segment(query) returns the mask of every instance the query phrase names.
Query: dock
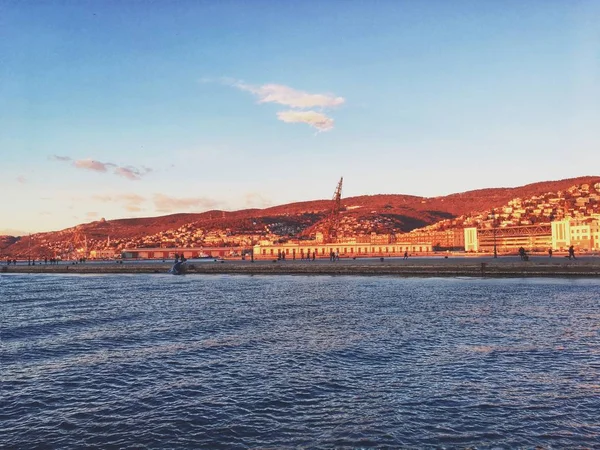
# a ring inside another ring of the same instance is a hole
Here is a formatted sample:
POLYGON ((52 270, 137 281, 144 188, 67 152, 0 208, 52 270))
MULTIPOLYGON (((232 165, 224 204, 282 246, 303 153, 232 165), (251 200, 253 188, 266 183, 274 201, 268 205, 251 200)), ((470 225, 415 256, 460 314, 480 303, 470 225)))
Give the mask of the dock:
MULTIPOLYGON (((591 256, 571 260, 564 258, 533 257, 528 261, 522 261, 517 257, 502 257, 495 259, 490 257, 436 258, 377 258, 305 261, 283 260, 256 261, 242 260, 219 260, 187 261, 187 275, 205 274, 258 275, 354 275, 424 277, 600 277, 600 256, 591 256)), ((0 273, 63 274, 166 274, 172 266, 172 262, 153 261, 140 261, 71 263, 30 265, 22 264, 0 266, 0 273)))

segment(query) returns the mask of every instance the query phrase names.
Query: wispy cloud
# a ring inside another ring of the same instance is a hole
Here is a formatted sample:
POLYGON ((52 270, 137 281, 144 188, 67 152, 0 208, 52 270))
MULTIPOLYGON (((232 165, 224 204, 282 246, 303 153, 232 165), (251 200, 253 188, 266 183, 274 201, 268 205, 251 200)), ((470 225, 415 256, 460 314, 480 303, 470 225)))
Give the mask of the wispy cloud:
POLYGON ((114 171, 115 174, 132 180, 139 180, 144 175, 150 172, 152 170, 147 168, 142 169, 138 169, 134 167, 128 166, 126 167, 116 167, 114 171))
MULTIPOLYGON (((273 103, 286 106, 293 109, 287 111, 277 112, 278 119, 287 123, 304 123, 315 128, 319 131, 328 131, 333 129, 334 120, 320 112, 309 109, 313 108, 324 109, 337 107, 343 105, 346 101, 344 97, 334 95, 327 93, 311 93, 295 89, 286 85, 274 84, 252 85, 239 80, 228 78, 223 78, 219 80, 222 83, 252 94, 258 99, 258 103, 273 103)), ((209 79, 202 79, 201 82, 209 82, 214 81, 209 79)))
POLYGON ((206 210, 214 208, 218 206, 219 202, 213 199, 204 197, 186 198, 180 198, 172 197, 161 194, 155 194, 153 198, 155 206, 157 212, 188 212, 192 210, 196 211, 200 209, 206 210))
POLYGON ((139 169, 132 166, 120 166, 114 163, 108 162, 103 162, 92 159, 88 159, 74 160, 67 156, 52 155, 49 159, 64 162, 70 162, 73 167, 80 169, 89 170, 104 173, 111 172, 116 175, 132 180, 138 180, 148 173, 152 171, 152 169, 145 167, 139 169))
POLYGON ((55 155, 51 155, 50 158, 51 160, 62 161, 71 161, 72 159, 70 157, 66 156, 55 155))
POLYGON ((314 111, 298 111, 290 110, 288 111, 278 112, 277 115, 278 119, 287 123, 305 123, 315 128, 320 131, 328 131, 333 128, 334 120, 331 118, 321 113, 314 111))
POLYGON ((108 203, 117 203, 122 204, 125 209, 130 212, 138 212, 142 210, 142 205, 146 200, 145 198, 139 195, 135 194, 118 194, 114 195, 94 195, 92 198, 95 200, 108 203))
POLYGON ((331 94, 313 94, 295 89, 288 86, 277 84, 266 84, 259 86, 250 85, 240 81, 236 81, 232 85, 237 88, 251 93, 258 98, 259 103, 275 103, 299 109, 319 107, 324 108, 329 108, 341 105, 346 101, 343 97, 337 97, 331 94))
POLYGON ((103 172, 107 172, 109 167, 110 169, 116 165, 109 163, 103 163, 95 160, 87 159, 82 160, 76 160, 73 162, 73 166, 79 169, 86 169, 94 171, 103 172))

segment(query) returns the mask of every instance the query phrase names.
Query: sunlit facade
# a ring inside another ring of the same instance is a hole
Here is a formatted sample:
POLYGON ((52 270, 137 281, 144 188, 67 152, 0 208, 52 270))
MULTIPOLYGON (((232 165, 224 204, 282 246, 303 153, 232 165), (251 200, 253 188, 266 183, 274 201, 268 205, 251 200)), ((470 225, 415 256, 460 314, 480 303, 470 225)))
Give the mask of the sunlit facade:
POLYGON ((525 226, 478 229, 473 227, 464 229, 465 241, 465 252, 492 252, 495 245, 499 253, 509 253, 517 251, 521 246, 528 251, 546 251, 550 249, 561 251, 567 250, 572 244, 577 251, 595 251, 600 250, 600 217, 594 216, 583 218, 567 218, 547 224, 531 225, 525 226))
POLYGON ((566 249, 572 245, 577 249, 588 250, 600 250, 600 217, 591 217, 580 219, 566 218, 560 221, 556 221, 552 223, 552 242, 553 248, 559 250, 566 249))
POLYGON ((464 229, 464 247, 466 252, 479 252, 478 232, 477 228, 473 227, 464 229))
POLYGON ((432 247, 431 243, 422 243, 400 242, 382 244, 366 243, 362 244, 350 243, 339 243, 321 244, 314 241, 307 241, 306 243, 296 244, 297 243, 279 244, 262 244, 254 246, 254 259, 279 259, 283 257, 294 260, 299 259, 305 259, 314 257, 320 259, 329 258, 332 252, 342 258, 379 257, 397 257, 404 256, 405 252, 411 255, 424 255, 432 252, 432 247))

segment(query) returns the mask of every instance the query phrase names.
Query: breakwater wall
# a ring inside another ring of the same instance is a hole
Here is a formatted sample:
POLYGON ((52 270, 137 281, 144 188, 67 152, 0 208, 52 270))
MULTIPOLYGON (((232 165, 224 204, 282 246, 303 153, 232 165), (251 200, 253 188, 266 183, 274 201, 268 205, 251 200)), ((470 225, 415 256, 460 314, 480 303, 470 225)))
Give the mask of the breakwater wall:
MULTIPOLYGON (((472 258, 456 259, 433 259, 421 258, 417 260, 345 260, 332 262, 326 261, 222 261, 192 262, 187 264, 187 274, 240 274, 253 275, 270 274, 297 275, 379 275, 445 277, 468 276, 505 277, 600 277, 600 258, 593 258, 574 260, 564 260, 560 258, 523 261, 513 259, 483 260, 476 260, 472 258)), ((49 265, 39 264, 34 266, 22 265, 0 266, 0 273, 23 273, 56 274, 61 273, 84 274, 166 274, 173 264, 152 262, 137 261, 122 263, 94 263, 49 265)))

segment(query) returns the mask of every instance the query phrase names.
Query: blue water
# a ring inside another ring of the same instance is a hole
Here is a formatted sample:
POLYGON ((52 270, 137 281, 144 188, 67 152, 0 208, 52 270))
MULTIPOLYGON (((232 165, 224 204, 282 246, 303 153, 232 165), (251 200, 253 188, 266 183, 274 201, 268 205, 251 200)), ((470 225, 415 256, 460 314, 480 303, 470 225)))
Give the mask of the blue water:
POLYGON ((1 339, 0 447, 33 448, 113 447, 130 448, 393 448, 397 447, 482 448, 568 448, 600 447, 600 280, 524 279, 419 279, 384 277, 107 275, 103 276, 5 275, 0 276, 1 339))

